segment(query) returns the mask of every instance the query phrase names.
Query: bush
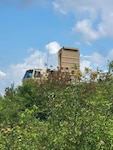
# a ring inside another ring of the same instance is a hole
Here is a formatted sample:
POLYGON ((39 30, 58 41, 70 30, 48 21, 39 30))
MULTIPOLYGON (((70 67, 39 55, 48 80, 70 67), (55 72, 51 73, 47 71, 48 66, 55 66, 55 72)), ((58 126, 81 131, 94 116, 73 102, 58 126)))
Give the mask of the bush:
POLYGON ((29 150, 33 149, 34 150, 72 150, 112 150, 113 148, 113 98, 113 91, 112 93, 113 85, 113 80, 111 75, 109 80, 99 82, 93 78, 87 82, 78 82, 67 84, 67 82, 63 82, 63 84, 59 84, 53 80, 54 78, 51 79, 51 82, 48 81, 44 83, 39 84, 33 81, 29 81, 15 89, 13 85, 7 89, 4 97, 0 97, 0 119, 1 123, 0 128, 0 149, 2 150, 6 149, 7 150, 13 149, 20 150, 20 149, 29 150))

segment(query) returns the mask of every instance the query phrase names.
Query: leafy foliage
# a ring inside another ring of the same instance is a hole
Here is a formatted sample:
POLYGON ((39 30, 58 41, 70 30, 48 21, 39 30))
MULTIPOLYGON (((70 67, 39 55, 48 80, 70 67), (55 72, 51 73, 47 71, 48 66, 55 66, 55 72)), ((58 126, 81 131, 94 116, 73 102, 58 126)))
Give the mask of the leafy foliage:
MULTIPOLYGON (((96 75, 90 74, 92 75, 88 82, 80 82, 81 77, 77 83, 77 80, 73 81, 75 83, 66 84, 68 83, 63 81, 67 80, 67 74, 59 83, 59 73, 58 76, 53 76, 53 78, 49 78, 46 82, 39 84, 37 82, 30 80, 24 83, 20 86, 16 88, 12 84, 10 88, 6 88, 6 92, 4 97, 0 97, 0 135, 0 149, 3 150, 21 150, 19 149, 26 150, 64 150, 113 150, 113 80, 111 75, 109 80, 105 80, 99 81, 95 80, 96 75)), ((88 68, 86 71, 88 72, 88 68)))

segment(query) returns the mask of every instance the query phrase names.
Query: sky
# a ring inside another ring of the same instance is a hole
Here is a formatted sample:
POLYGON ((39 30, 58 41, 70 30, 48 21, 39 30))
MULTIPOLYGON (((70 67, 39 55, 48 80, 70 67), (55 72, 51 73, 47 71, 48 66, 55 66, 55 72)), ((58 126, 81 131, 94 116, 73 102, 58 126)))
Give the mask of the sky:
POLYGON ((107 68, 107 63, 113 59, 113 0, 55 0, 1 0, 0 3, 0 94, 3 95, 6 87, 10 87, 11 83, 16 86, 21 85, 24 74, 27 69, 38 68, 46 69, 44 64, 48 62, 48 66, 53 66, 53 68, 57 68, 57 53, 60 48, 64 46, 70 46, 68 47, 78 48, 80 52, 80 66, 82 73, 85 67, 89 67, 93 70, 99 69, 106 70, 107 68))

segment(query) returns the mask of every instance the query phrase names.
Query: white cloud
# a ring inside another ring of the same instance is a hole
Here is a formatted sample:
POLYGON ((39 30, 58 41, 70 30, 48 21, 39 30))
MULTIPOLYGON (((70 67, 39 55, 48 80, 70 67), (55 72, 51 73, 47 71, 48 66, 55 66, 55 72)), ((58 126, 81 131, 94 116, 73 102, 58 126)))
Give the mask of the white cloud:
POLYGON ((60 12, 61 13, 65 15, 67 14, 65 10, 62 9, 58 3, 54 2, 53 1, 53 6, 55 10, 59 10, 60 12))
POLYGON ((58 11, 62 13, 61 10, 62 10, 66 13, 64 14, 69 13, 71 13, 75 15, 75 16, 79 18, 79 16, 80 18, 82 14, 84 16, 88 15, 88 17, 93 18, 91 19, 96 18, 97 14, 97 9, 96 11, 94 7, 96 3, 94 2, 96 1, 84 0, 86 1, 80 0, 79 1, 75 0, 77 1, 73 0, 68 1, 70 0, 55 0, 53 3, 53 7, 58 11), (60 7, 56 7, 56 5, 58 6, 60 7))
POLYGON ((1 71, 0 72, 0 78, 7 76, 5 75, 7 74, 1 71))
POLYGON ((58 42, 54 41, 55 42, 51 42, 45 46, 46 50, 51 54, 56 54, 61 47, 58 42))
POLYGON ((80 61, 81 59, 80 64, 81 71, 84 71, 85 67, 87 67, 93 70, 96 70, 97 68, 102 70, 104 70, 102 71, 107 70, 107 64, 109 59, 111 61, 113 57, 113 50, 110 50, 106 56, 103 56, 102 54, 95 52, 91 55, 87 56, 81 54, 80 57, 80 61))
POLYGON ((73 28, 73 29, 74 32, 78 32, 82 34, 83 34, 83 38, 86 42, 87 43, 91 44, 90 43, 90 41, 93 41, 99 38, 99 36, 98 32, 94 31, 92 27, 92 24, 90 20, 85 19, 81 21, 78 21, 73 28))
POLYGON ((26 68, 27 67, 28 68, 32 67, 37 68, 44 68, 44 59, 46 62, 46 53, 44 52, 42 52, 38 50, 37 50, 27 58, 24 59, 24 64, 22 65, 26 68))
POLYGON ((92 56, 90 57, 90 61, 92 61, 93 62, 95 66, 99 66, 103 65, 104 61, 105 61, 106 57, 103 57, 101 54, 94 52, 92 56))
POLYGON ((91 68, 90 64, 91 66, 91 61, 90 61, 83 59, 82 61, 81 59, 80 68, 83 73, 85 68, 86 67, 91 68))
POLYGON ((85 0, 86 1, 82 0, 77 1, 73 0, 54 0, 53 7, 58 10, 57 11, 61 12, 61 10, 68 14, 68 13, 73 14, 74 17, 75 15, 75 26, 73 25, 75 30, 74 31, 81 33, 81 36, 83 36, 87 44, 91 44, 91 42, 100 38, 106 38, 108 37, 113 39, 113 31, 111 30, 113 25, 113 10, 112 5, 113 7, 113 1, 111 0, 107 1, 105 0, 85 0), (59 7, 56 7, 57 6, 59 7))

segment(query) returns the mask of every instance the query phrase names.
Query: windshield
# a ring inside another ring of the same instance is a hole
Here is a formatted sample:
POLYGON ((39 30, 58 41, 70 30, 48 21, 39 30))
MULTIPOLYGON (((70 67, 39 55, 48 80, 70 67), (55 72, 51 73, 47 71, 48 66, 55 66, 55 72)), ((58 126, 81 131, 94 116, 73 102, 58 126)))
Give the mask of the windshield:
POLYGON ((30 70, 26 71, 26 72, 23 78, 25 79, 26 78, 32 78, 33 70, 30 70))

